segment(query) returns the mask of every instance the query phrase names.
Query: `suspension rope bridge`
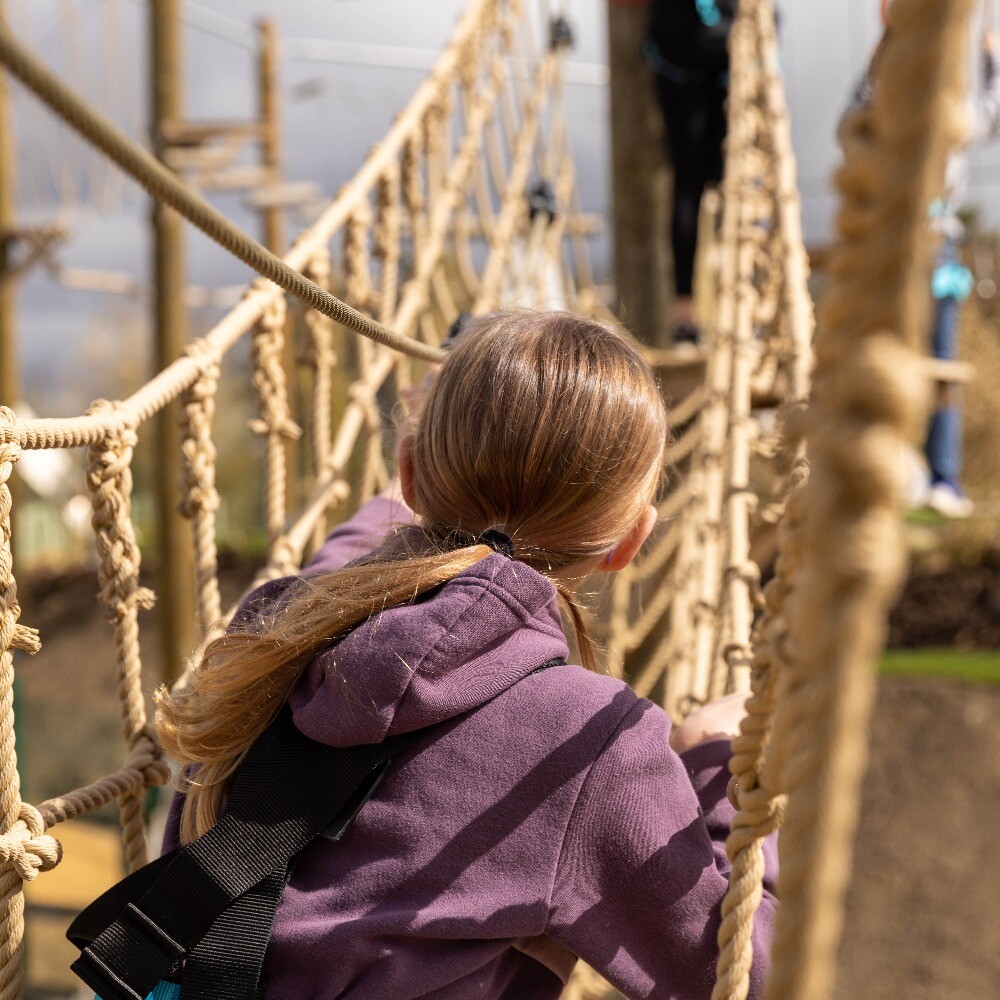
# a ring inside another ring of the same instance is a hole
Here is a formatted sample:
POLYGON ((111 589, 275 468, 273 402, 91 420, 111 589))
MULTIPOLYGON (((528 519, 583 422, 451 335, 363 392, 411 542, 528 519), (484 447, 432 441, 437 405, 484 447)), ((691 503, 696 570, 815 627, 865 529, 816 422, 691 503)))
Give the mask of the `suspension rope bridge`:
MULTIPOLYGON (((199 618, 206 637, 225 619, 218 587, 216 453, 212 425, 222 360, 238 343, 249 339, 259 412, 249 429, 262 440, 268 556, 256 582, 295 572, 345 500, 362 501, 388 482, 379 398, 403 395, 441 355, 443 335, 463 308, 482 313, 512 302, 601 313, 579 212, 563 107, 561 34, 538 41, 521 0, 472 0, 436 65, 358 173, 281 259, 242 232, 59 81, 0 23, 0 63, 102 153, 260 274, 235 307, 170 365, 125 400, 95 402, 84 417, 26 420, 0 407, 0 1000, 22 996, 23 882, 58 864, 62 851, 47 829, 112 802, 119 804, 128 867, 140 866, 147 855, 141 804, 146 790, 169 779, 142 697, 140 614, 155 596, 139 584, 140 555, 131 518, 132 460, 142 426, 174 400, 180 401, 183 472, 180 506, 195 539, 199 618), (13 649, 38 650, 38 633, 21 623, 12 559, 10 475, 23 450, 87 447, 102 606, 114 632, 126 758, 119 771, 36 806, 21 801, 14 741, 13 649), (304 310, 311 397, 296 420, 283 363, 288 293, 304 310), (307 454, 310 482, 301 510, 289 512, 286 488, 299 448, 307 454), (524 195, 537 178, 550 190, 529 214, 524 195), (339 326, 361 335, 338 361, 339 326), (334 376, 351 378, 345 401, 334 399, 334 376), (336 270, 343 299, 329 291, 336 270)), ((922 412, 923 269, 928 258, 925 209, 939 185, 961 102, 965 31, 973 0, 896 0, 871 106, 852 113, 841 132, 846 158, 837 180, 843 204, 812 364, 813 322, 795 171, 771 0, 742 0, 732 33, 728 144, 721 214, 705 221, 715 245, 706 255, 714 301, 704 384, 673 404, 672 487, 660 509, 663 528, 640 563, 617 577, 605 599, 604 644, 640 693, 658 699, 675 718, 726 691, 751 689, 747 716, 732 749, 730 796, 739 808, 727 846, 734 867, 723 908, 716 1000, 747 996, 752 918, 761 894, 761 839, 782 824, 780 894, 769 998, 830 997, 877 658, 888 607, 904 568, 898 516, 898 446, 922 412), (750 542, 777 524, 782 540, 773 579, 762 589, 750 542)), ((565 993, 576 1000, 607 995, 607 986, 581 967, 565 993)))

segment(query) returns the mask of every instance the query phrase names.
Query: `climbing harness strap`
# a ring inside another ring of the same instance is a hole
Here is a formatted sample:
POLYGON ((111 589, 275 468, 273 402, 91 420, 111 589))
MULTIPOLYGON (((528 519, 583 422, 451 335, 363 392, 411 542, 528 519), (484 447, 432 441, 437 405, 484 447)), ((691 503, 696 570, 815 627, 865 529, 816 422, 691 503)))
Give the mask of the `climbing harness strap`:
MULTIPOLYGON (((392 736, 380 744, 346 748, 329 747, 299 733, 286 705, 273 725, 255 742, 239 770, 225 816, 204 835, 135 872, 100 897, 78 916, 66 934, 83 951, 71 969, 104 1000, 143 1000, 166 979, 181 980, 180 1000, 251 1000, 259 995, 263 960, 280 896, 301 850, 320 834, 337 840, 376 788, 390 761, 438 727, 392 736)), ((559 658, 538 666, 528 676, 565 661, 559 658)))
MULTIPOLYGON (((122 902, 121 885, 94 903, 72 925, 67 935, 84 950, 71 968, 106 1000, 142 1000, 177 964, 195 950, 220 915, 276 873, 284 874, 291 860, 334 819, 373 770, 416 742, 424 733, 407 733, 368 747, 336 748, 314 742, 297 731, 286 707, 272 727, 254 745, 238 775, 225 817, 203 836, 168 856, 153 884, 137 881, 141 896, 129 891, 123 908, 116 912, 108 904, 122 902), (99 920, 106 927, 91 940, 89 932, 99 920)), ((264 908, 247 898, 239 908, 262 914, 264 908)))

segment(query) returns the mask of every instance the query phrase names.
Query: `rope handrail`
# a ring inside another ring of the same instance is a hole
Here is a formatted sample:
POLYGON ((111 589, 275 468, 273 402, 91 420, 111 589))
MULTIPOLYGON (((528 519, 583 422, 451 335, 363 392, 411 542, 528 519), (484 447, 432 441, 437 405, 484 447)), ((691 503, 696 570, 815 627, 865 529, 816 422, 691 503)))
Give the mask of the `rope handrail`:
POLYGON ((14 38, 6 22, 0 18, 0 63, 77 132, 126 172, 156 200, 172 208, 221 246, 262 276, 317 311, 361 335, 413 357, 429 361, 440 361, 443 357, 440 350, 403 337, 352 307, 318 285, 234 224, 147 151, 134 142, 112 122, 75 94, 31 52, 14 38))

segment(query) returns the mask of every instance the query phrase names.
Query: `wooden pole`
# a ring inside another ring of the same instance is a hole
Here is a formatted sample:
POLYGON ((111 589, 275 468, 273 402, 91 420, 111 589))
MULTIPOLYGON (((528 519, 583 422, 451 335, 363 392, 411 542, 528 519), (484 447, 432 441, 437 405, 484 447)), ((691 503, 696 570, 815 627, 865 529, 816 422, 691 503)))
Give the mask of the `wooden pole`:
MULTIPOLYGON (((157 503, 159 567, 159 606, 165 679, 168 683, 180 676, 186 656, 196 647, 198 641, 193 542, 189 525, 177 511, 180 456, 176 403, 159 414, 156 423, 155 487, 157 503)), ((152 205, 154 292, 155 368, 160 371, 179 356, 188 340, 187 316, 184 301, 186 279, 183 240, 183 220, 178 214, 154 201, 152 205)), ((155 0, 150 5, 151 91, 151 117, 154 152, 162 161, 168 145, 166 137, 170 125, 182 120, 182 52, 180 0, 155 0)))
MULTIPOLYGON (((284 154, 283 150, 279 68, 280 58, 280 43, 276 22, 263 18, 256 24, 259 36, 258 89, 259 118, 262 130, 261 147, 261 160, 265 170, 265 184, 277 189, 284 179, 284 154)), ((263 242, 271 251, 281 254, 286 248, 285 221, 285 205, 278 199, 266 199, 261 210, 263 225, 263 242)), ((289 407, 295 412, 298 386, 294 313, 289 309, 285 330, 283 361, 285 368, 289 407)), ((286 507, 293 511, 298 504, 299 490, 300 452, 294 452, 295 458, 291 463, 286 481, 286 507)))
MULTIPOLYGON (((279 58, 279 43, 276 23, 265 19, 258 22, 257 26, 260 38, 260 48, 258 78, 259 100, 259 113, 262 129, 261 157, 268 184, 277 185, 283 180, 281 113, 278 70, 279 58)), ((265 245, 275 253, 282 253, 285 248, 284 221, 284 209, 281 204, 269 201, 262 210, 265 245)))
POLYGON ((670 292, 668 234, 669 181, 664 145, 664 128, 653 86, 652 75, 641 54, 649 19, 649 3, 645 1, 612 0, 608 5, 614 261, 614 273, 620 317, 637 338, 655 347, 668 345, 670 292))

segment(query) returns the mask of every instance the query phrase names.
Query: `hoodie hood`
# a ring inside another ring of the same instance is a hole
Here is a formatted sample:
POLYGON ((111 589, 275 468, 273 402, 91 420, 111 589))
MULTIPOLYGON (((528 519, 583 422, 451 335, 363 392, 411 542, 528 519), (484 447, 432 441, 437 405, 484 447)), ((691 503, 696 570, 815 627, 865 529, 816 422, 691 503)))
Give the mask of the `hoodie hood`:
POLYGON ((561 624, 556 591, 551 582, 532 568, 494 553, 418 601, 381 612, 314 659, 289 698, 297 728, 310 738, 337 747, 381 742, 389 735, 408 732, 451 719, 485 703, 547 661, 569 655, 561 624))

